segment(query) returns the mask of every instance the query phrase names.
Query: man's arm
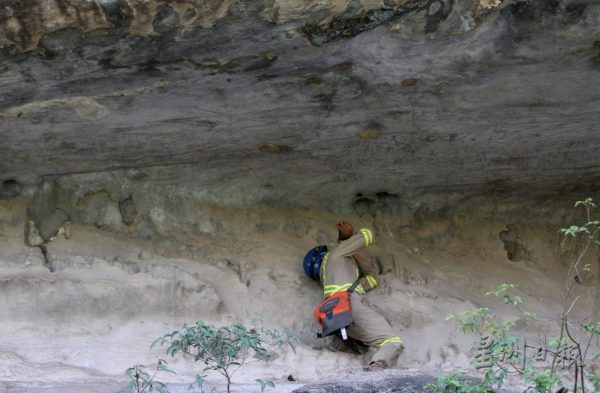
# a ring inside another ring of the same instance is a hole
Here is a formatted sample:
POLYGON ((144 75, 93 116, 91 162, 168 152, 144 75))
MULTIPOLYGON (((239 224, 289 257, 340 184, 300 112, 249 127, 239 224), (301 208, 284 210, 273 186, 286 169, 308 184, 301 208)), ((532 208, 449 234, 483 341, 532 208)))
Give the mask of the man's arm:
POLYGON ((337 256, 342 257, 346 257, 351 256, 364 249, 372 244, 374 239, 372 231, 368 229, 364 228, 352 236, 348 239, 341 242, 332 252, 337 256))
POLYGON ((366 258, 359 254, 354 254, 353 257, 359 267, 359 271, 360 283, 365 292, 368 292, 378 286, 378 270, 375 265, 372 257, 366 258))

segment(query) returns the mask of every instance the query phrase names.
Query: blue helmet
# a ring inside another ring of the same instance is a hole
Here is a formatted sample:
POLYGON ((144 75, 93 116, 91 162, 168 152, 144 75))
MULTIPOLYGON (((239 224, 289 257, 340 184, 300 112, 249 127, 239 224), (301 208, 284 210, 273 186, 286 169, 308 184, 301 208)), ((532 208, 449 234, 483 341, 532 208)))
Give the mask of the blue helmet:
POLYGON ((306 254, 303 265, 304 269, 306 275, 311 278, 318 281, 320 280, 320 270, 321 264, 324 258, 328 251, 327 245, 322 245, 313 248, 306 254))

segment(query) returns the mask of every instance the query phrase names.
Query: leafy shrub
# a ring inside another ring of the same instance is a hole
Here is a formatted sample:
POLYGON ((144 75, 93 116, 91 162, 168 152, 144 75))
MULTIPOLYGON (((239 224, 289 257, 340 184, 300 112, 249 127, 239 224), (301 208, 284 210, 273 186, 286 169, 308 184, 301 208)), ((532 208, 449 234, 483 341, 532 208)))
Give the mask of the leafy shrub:
MULTIPOLYGON (((179 354, 192 357, 195 362, 203 363, 203 368, 189 388, 196 386, 202 391, 207 372, 214 371, 220 374, 227 380, 227 392, 229 393, 233 374, 251 358, 266 362, 272 359, 273 353, 266 348, 275 348, 290 347, 295 353, 295 345, 299 340, 287 329, 282 332, 272 329, 265 329, 261 327, 253 329, 248 329, 242 324, 218 327, 199 321, 192 325, 184 325, 181 329, 160 337, 152 343, 151 347, 158 345, 168 345, 166 351, 167 355, 175 356, 179 354)), ((267 387, 274 387, 273 382, 257 379, 262 391, 267 387)))
POLYGON ((166 384, 155 380, 157 373, 165 371, 163 372, 175 373, 166 367, 167 363, 163 360, 159 358, 155 371, 151 376, 144 365, 135 365, 132 367, 127 369, 125 373, 129 379, 126 388, 126 393, 150 393, 154 392, 161 393, 168 393, 166 384))
POLYGON ((434 393, 489 393, 493 392, 485 382, 465 377, 463 372, 459 372, 435 377, 435 384, 426 384, 425 388, 434 393))
MULTIPOLYGON (((518 287, 514 284, 503 283, 495 290, 487 292, 484 296, 494 296, 500 298, 505 305, 513 306, 524 316, 526 321, 558 323, 560 328, 558 337, 549 341, 545 349, 553 358, 551 365, 537 370, 527 363, 528 358, 515 349, 519 347, 520 338, 511 333, 515 326, 514 322, 501 320, 487 308, 481 308, 460 313, 457 317, 450 315, 446 320, 457 319, 460 330, 464 333, 477 333, 481 339, 474 347, 486 350, 485 357, 475 358, 471 364, 478 369, 485 368, 480 359, 485 359, 486 370, 483 387, 496 385, 499 389, 510 372, 519 375, 524 383, 528 385, 527 392, 551 393, 555 387, 561 385, 561 381, 558 369, 560 362, 567 362, 569 367, 574 366, 573 385, 572 391, 585 393, 587 384, 591 384, 596 392, 600 393, 600 376, 594 373, 585 373, 584 369, 592 364, 586 360, 593 339, 600 336, 600 322, 582 323, 589 318, 582 319, 574 318, 574 308, 581 296, 581 289, 590 276, 591 268, 589 264, 583 265, 583 257, 594 247, 600 245, 600 220, 592 219, 592 209, 597 207, 590 197, 584 200, 576 202, 575 207, 584 207, 587 221, 581 225, 572 225, 558 231, 562 236, 561 246, 570 241, 575 247, 566 277, 562 308, 556 315, 546 316, 541 320, 535 314, 522 309, 523 298, 512 293, 518 287), (568 356, 564 356, 566 350, 571 350, 568 356)), ((467 393, 476 392, 479 387, 471 384, 460 378, 461 374, 452 374, 437 378, 436 391, 442 393, 467 393)), ((592 359, 600 358, 600 353, 592 359)))

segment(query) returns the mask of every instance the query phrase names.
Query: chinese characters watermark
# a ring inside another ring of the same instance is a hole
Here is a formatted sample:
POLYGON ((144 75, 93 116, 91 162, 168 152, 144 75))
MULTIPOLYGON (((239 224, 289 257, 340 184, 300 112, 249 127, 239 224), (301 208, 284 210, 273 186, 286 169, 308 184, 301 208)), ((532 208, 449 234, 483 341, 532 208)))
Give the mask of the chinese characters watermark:
POLYGON ((515 341, 498 343, 491 336, 482 336, 477 343, 475 353, 473 357, 475 368, 479 369, 490 368, 499 363, 519 363, 524 367, 528 364, 545 362, 552 360, 556 366, 565 369, 570 369, 576 366, 580 366, 579 361, 580 357, 576 344, 560 344, 555 348, 550 349, 544 345, 529 345, 524 338, 519 342, 515 341))

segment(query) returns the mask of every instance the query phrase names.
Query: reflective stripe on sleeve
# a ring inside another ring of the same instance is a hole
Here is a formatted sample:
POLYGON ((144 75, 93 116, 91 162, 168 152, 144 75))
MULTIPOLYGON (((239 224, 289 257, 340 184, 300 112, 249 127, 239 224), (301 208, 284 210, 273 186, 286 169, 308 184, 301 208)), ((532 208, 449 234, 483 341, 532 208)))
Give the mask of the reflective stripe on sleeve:
MULTIPOLYGON (((344 291, 348 290, 352 285, 352 283, 345 283, 347 284, 339 285, 325 285, 324 288, 324 293, 326 296, 330 296, 335 293, 337 292, 344 291)), ((355 292, 356 292, 360 294, 364 294, 365 292, 361 285, 359 285, 355 288, 355 292)))
POLYGON ((319 273, 321 280, 322 283, 326 283, 326 267, 329 253, 326 253, 323 258, 321 264, 319 271, 319 273))
POLYGON ((360 231, 363 236, 365 240, 365 246, 367 247, 373 244, 373 235, 371 231, 368 229, 364 228, 360 230, 360 231))
POLYGON ((367 281, 372 289, 378 286, 378 284, 375 278, 371 275, 367 275, 365 276, 367 280, 367 281))

